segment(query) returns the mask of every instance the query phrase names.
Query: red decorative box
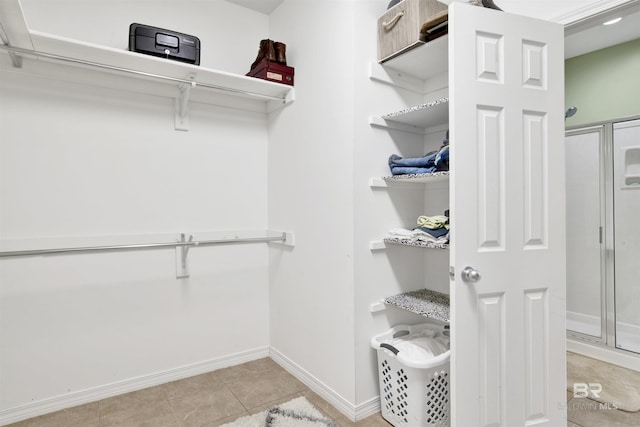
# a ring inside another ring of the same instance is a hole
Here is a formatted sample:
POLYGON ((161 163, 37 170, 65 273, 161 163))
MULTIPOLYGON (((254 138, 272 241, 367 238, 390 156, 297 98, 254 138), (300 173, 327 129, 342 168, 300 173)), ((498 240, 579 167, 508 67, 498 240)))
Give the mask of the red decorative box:
POLYGON ((294 68, 278 63, 262 59, 252 70, 245 75, 247 76, 254 77, 266 80, 289 85, 294 86, 294 68))

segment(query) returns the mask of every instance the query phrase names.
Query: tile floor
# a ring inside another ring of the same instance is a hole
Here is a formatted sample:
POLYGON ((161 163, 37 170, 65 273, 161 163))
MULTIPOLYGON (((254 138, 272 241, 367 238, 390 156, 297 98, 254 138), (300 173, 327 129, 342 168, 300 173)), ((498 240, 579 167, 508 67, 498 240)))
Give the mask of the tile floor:
POLYGON ((573 393, 567 392, 568 427, 605 427, 640 426, 640 412, 631 413, 613 409, 602 408, 599 403, 586 398, 573 398, 573 393))
MULTIPOLYGON (((572 392, 567 391, 567 405, 568 427, 599 427, 640 426, 640 412, 631 413, 616 409, 612 406, 608 405, 602 405, 596 401, 585 398, 575 398, 572 392)), ((635 372, 623 369, 592 358, 580 358, 579 364, 574 360, 573 370, 580 369, 585 371, 587 376, 592 373, 605 372, 612 378, 620 377, 633 378, 635 372)), ((620 381, 617 386, 624 387, 624 381, 620 381)), ((568 358, 571 359, 571 353, 568 352, 568 358)), ((636 387, 640 387, 639 383, 636 387)))
MULTIPOLYGON (((232 421, 241 416, 255 413, 302 395, 336 423, 338 427, 358 426, 363 427, 390 427, 379 413, 358 422, 351 421, 269 358, 254 361, 181 380, 110 398, 12 424, 11 427, 103 427, 112 426, 135 427, 175 427, 190 426, 213 427, 232 421)), ((597 402, 588 399, 574 398, 572 393, 567 391, 568 427, 603 427, 640 426, 640 412, 629 413, 613 409, 602 409, 597 402)))
POLYGON ((184 426, 213 427, 230 422, 241 416, 253 414, 300 396, 304 396, 318 409, 332 419, 337 426, 390 427, 378 413, 355 424, 269 358, 265 358, 243 364, 102 400, 12 424, 11 427, 104 427, 111 426, 134 427, 180 427, 184 426))

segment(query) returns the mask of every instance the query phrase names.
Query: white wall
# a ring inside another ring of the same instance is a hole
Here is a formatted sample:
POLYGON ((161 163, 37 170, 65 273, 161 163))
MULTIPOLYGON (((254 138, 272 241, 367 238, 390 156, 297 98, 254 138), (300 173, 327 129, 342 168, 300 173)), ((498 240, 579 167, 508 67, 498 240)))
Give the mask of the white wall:
POLYGON ((304 370, 306 375, 318 384, 324 384, 332 396, 349 406, 355 401, 354 352, 353 227, 354 216, 353 185, 354 104, 353 61, 353 1, 339 1, 286 0, 270 16, 270 38, 287 44, 288 63, 295 68, 296 102, 271 117, 269 136, 269 228, 294 229, 296 237, 295 248, 289 252, 274 251, 270 257, 270 278, 271 346, 287 362, 304 370))
MULTIPOLYGON (((301 371, 302 376, 330 391, 327 398, 347 413, 360 417, 377 410, 378 383, 376 355, 369 343, 371 337, 398 323, 420 323, 424 318, 393 309, 371 314, 368 306, 386 296, 425 287, 425 267, 435 261, 426 259, 424 252, 401 247, 375 253, 369 250, 369 241, 381 239, 391 227, 410 226, 425 207, 424 189, 420 187, 396 191, 369 188, 368 178, 389 175, 387 160, 392 152, 406 157, 425 155, 425 137, 371 128, 368 116, 399 110, 423 101, 423 95, 397 89, 369 80, 369 64, 377 61, 377 19, 389 2, 382 0, 352 1, 310 1, 288 0, 271 14, 271 38, 287 43, 289 64, 295 67, 296 102, 271 118, 269 157, 269 228, 293 228, 296 234, 296 247, 288 252, 271 254, 271 344, 277 356, 301 371)), ((444 131, 427 137, 427 146, 438 148, 444 135, 444 131)), ((445 206, 448 192, 445 185, 439 205, 438 210, 445 206)), ((448 253, 435 254, 437 261, 448 263, 448 253)), ((446 291, 448 283, 447 274, 437 290, 446 291)))
POLYGON ((400 323, 414 323, 411 315, 401 310, 388 309, 381 312, 370 313, 369 305, 391 295, 421 287, 423 272, 422 251, 403 247, 391 247, 387 250, 371 251, 368 242, 382 239, 393 227, 410 227, 423 204, 423 191, 420 186, 400 189, 370 188, 368 184, 369 177, 389 176, 388 158, 392 153, 405 157, 415 157, 424 155, 423 138, 417 135, 371 127, 368 123, 370 117, 404 109, 407 105, 420 103, 421 95, 398 89, 369 79, 369 66, 377 66, 377 19, 385 10, 388 2, 377 1, 361 4, 358 10, 356 23, 357 33, 354 68, 357 92, 354 122, 356 130, 355 156, 358 160, 354 165, 355 223, 355 251, 356 273, 355 277, 356 357, 356 392, 358 405, 365 404, 378 396, 377 354, 369 344, 371 337, 387 330, 392 325, 400 323))
MULTIPOLYGON (((27 59, 23 70, 12 69, 5 55, 0 70, 0 249, 174 241, 180 232, 193 233, 196 239, 229 237, 229 230, 264 230, 267 226, 267 116, 191 102, 189 132, 174 131, 173 100, 30 76, 28 71, 34 64, 27 59)), ((0 422, 18 414, 34 415, 48 407, 121 391, 211 369, 269 353, 268 252, 265 244, 194 248, 189 253, 191 279, 176 280, 174 250, 75 255, 0 260, 0 422)), ((204 41, 203 65, 241 73, 256 57, 258 42, 268 31, 268 17, 222 2, 193 2, 184 16, 162 2, 123 3, 106 1, 70 2, 24 0, 26 18, 32 28, 116 47, 127 46, 112 41, 127 34, 128 23, 140 21, 196 34, 204 41), (232 13, 232 20, 219 18, 221 13, 232 13), (184 25, 193 17, 194 26, 184 25)))

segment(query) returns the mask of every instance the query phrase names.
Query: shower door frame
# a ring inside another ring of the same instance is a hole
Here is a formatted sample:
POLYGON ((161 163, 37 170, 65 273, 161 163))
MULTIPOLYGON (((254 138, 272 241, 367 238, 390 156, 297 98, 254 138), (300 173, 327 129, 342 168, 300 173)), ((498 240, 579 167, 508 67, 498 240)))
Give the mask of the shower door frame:
POLYGON ((626 354, 640 355, 639 353, 617 347, 616 338, 615 283, 614 194, 614 153, 613 148, 614 124, 640 119, 639 115, 567 127, 565 131, 565 136, 584 134, 600 129, 600 138, 600 190, 601 210, 600 208, 601 253, 601 338, 567 329, 567 338, 600 346, 626 354))
POLYGON ((610 341, 610 330, 607 313, 609 309, 608 304, 611 300, 607 291, 610 287, 608 285, 609 273, 609 258, 612 258, 613 251, 608 250, 609 240, 614 241, 608 237, 613 235, 613 227, 610 231, 607 225, 610 213, 614 212, 608 210, 609 206, 606 188, 608 176, 612 174, 612 167, 607 167, 608 152, 607 147, 611 147, 611 138, 607 137, 606 123, 595 123, 568 128, 565 132, 565 137, 586 134, 599 133, 598 159, 600 180, 599 178, 600 209, 599 215, 600 239, 600 337, 567 329, 567 337, 595 344, 606 346, 610 341))

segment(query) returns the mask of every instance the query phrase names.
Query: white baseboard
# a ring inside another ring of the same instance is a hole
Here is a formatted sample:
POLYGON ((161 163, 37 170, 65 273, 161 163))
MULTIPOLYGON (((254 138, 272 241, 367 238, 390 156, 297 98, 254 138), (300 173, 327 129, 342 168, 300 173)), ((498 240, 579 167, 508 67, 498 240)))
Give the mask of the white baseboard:
MULTIPOLYGON (((581 333, 595 337, 601 337, 602 333, 601 328, 601 321, 599 317, 575 312, 567 311, 566 319, 567 323, 567 330, 581 333)), ((632 352, 640 353, 640 326, 635 324, 627 323, 618 321, 615 325, 616 331, 616 344, 618 348, 632 352)))
POLYGON ((380 402, 380 398, 381 397, 377 396, 361 404, 356 406, 355 415, 355 421, 359 421, 377 413, 381 411, 380 402))
POLYGON ((6 425, 37 416, 88 403, 114 396, 181 379, 259 359, 269 356, 269 348, 264 346, 259 348, 245 351, 172 369, 97 387, 54 397, 39 401, 26 404, 18 407, 0 411, 0 426, 6 425))
POLYGON ((621 322, 616 322, 616 343, 619 348, 630 351, 637 353, 640 353, 640 326, 633 324, 621 322))
POLYGON ((598 316, 588 315, 582 313, 567 311, 566 314, 567 330, 569 330, 597 337, 601 337, 601 321, 598 316))
POLYGON ((640 358, 632 353, 616 349, 571 339, 567 339, 567 350, 576 353, 622 367, 640 372, 640 358))
POLYGON ((317 394, 329 403, 352 421, 358 421, 363 419, 380 411, 380 401, 379 397, 373 398, 359 405, 355 405, 343 397, 314 376, 273 347, 270 347, 270 355, 272 359, 317 394))

